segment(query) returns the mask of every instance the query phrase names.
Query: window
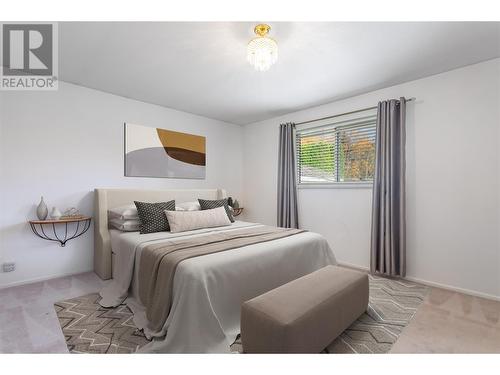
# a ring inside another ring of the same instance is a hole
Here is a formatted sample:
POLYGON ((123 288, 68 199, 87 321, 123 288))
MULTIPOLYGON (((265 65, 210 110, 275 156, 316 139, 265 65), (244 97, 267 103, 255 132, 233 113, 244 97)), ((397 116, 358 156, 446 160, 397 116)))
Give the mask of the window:
POLYGON ((375 165, 376 116, 370 116, 348 121, 339 122, 308 129, 297 130, 296 138, 298 183, 303 186, 309 184, 328 184, 369 182, 373 181, 375 165))

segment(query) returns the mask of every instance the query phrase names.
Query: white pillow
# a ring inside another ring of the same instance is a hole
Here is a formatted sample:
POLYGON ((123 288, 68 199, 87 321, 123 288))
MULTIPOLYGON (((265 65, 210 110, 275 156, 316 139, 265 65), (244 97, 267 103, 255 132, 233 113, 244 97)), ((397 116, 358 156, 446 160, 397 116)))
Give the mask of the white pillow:
POLYGON ((175 233, 197 229, 231 225, 231 221, 229 219, 224 207, 219 207, 214 209, 195 211, 164 211, 167 217, 171 232, 175 233))
POLYGON ((202 210, 198 201, 193 201, 191 202, 186 202, 176 205, 176 210, 179 211, 197 211, 202 210))
POLYGON ((109 219, 133 220, 138 220, 139 218, 136 206, 133 204, 129 205, 127 205, 118 207, 108 210, 108 215, 109 219))
POLYGON ((110 219, 109 222, 110 226, 121 231, 139 231, 140 229, 140 222, 138 219, 134 220, 119 219, 113 218, 115 219, 110 219))

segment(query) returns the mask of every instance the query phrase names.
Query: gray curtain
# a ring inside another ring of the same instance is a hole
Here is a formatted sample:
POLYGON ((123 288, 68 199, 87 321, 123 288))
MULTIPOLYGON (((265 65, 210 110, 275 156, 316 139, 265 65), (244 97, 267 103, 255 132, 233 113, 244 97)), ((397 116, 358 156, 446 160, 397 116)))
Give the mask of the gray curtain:
POLYGON ((277 205, 277 224, 279 227, 294 228, 299 228, 298 217, 297 198, 295 153, 294 144, 295 124, 292 123, 280 124, 279 143, 278 168, 277 205))
POLYGON ((376 148, 376 161, 373 191, 372 212, 371 247, 371 272, 392 276, 399 276, 404 277, 406 273, 406 217, 405 194, 405 139, 406 135, 405 128, 406 104, 405 97, 398 100, 393 100, 378 102, 376 148))

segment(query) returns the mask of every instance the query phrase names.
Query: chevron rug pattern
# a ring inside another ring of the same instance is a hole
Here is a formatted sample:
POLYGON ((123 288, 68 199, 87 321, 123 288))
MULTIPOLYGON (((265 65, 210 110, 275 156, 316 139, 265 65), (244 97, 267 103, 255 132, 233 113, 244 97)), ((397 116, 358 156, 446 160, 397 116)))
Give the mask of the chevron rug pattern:
POLYGON ((101 307, 98 303, 101 297, 96 293, 87 295, 59 302, 57 302, 54 306, 70 353, 92 353, 96 354, 107 353, 133 353, 140 347, 149 342, 142 333, 134 325, 131 312, 125 304, 112 308, 101 307))
POLYGON ((404 328, 410 322, 429 290, 426 286, 401 280, 383 278, 369 275, 370 292, 368 311, 359 318, 323 351, 326 353, 388 353, 404 328))
MULTIPOLYGON (((398 338, 404 328, 413 317, 428 291, 427 287, 406 281, 377 277, 369 275, 370 287, 370 296, 368 310, 322 352, 325 353, 387 353, 398 338)), ((130 310, 124 304, 114 308, 103 308, 98 303, 100 296, 96 293, 55 303, 55 307, 68 348, 71 353, 132 353, 142 346, 149 342, 139 330, 134 326, 130 310)), ((240 337, 231 346, 232 352, 242 352, 240 337)))

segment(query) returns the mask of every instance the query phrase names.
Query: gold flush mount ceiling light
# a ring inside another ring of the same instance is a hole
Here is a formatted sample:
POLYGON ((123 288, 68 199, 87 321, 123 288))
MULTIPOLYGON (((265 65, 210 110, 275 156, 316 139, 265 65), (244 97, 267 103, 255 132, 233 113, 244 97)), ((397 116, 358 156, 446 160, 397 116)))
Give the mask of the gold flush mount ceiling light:
POLYGON ((269 37, 267 35, 271 29, 269 25, 265 24, 259 24, 254 29, 254 31, 257 36, 248 43, 247 50, 247 61, 258 71, 266 71, 277 61, 278 55, 278 47, 276 41, 269 37))

